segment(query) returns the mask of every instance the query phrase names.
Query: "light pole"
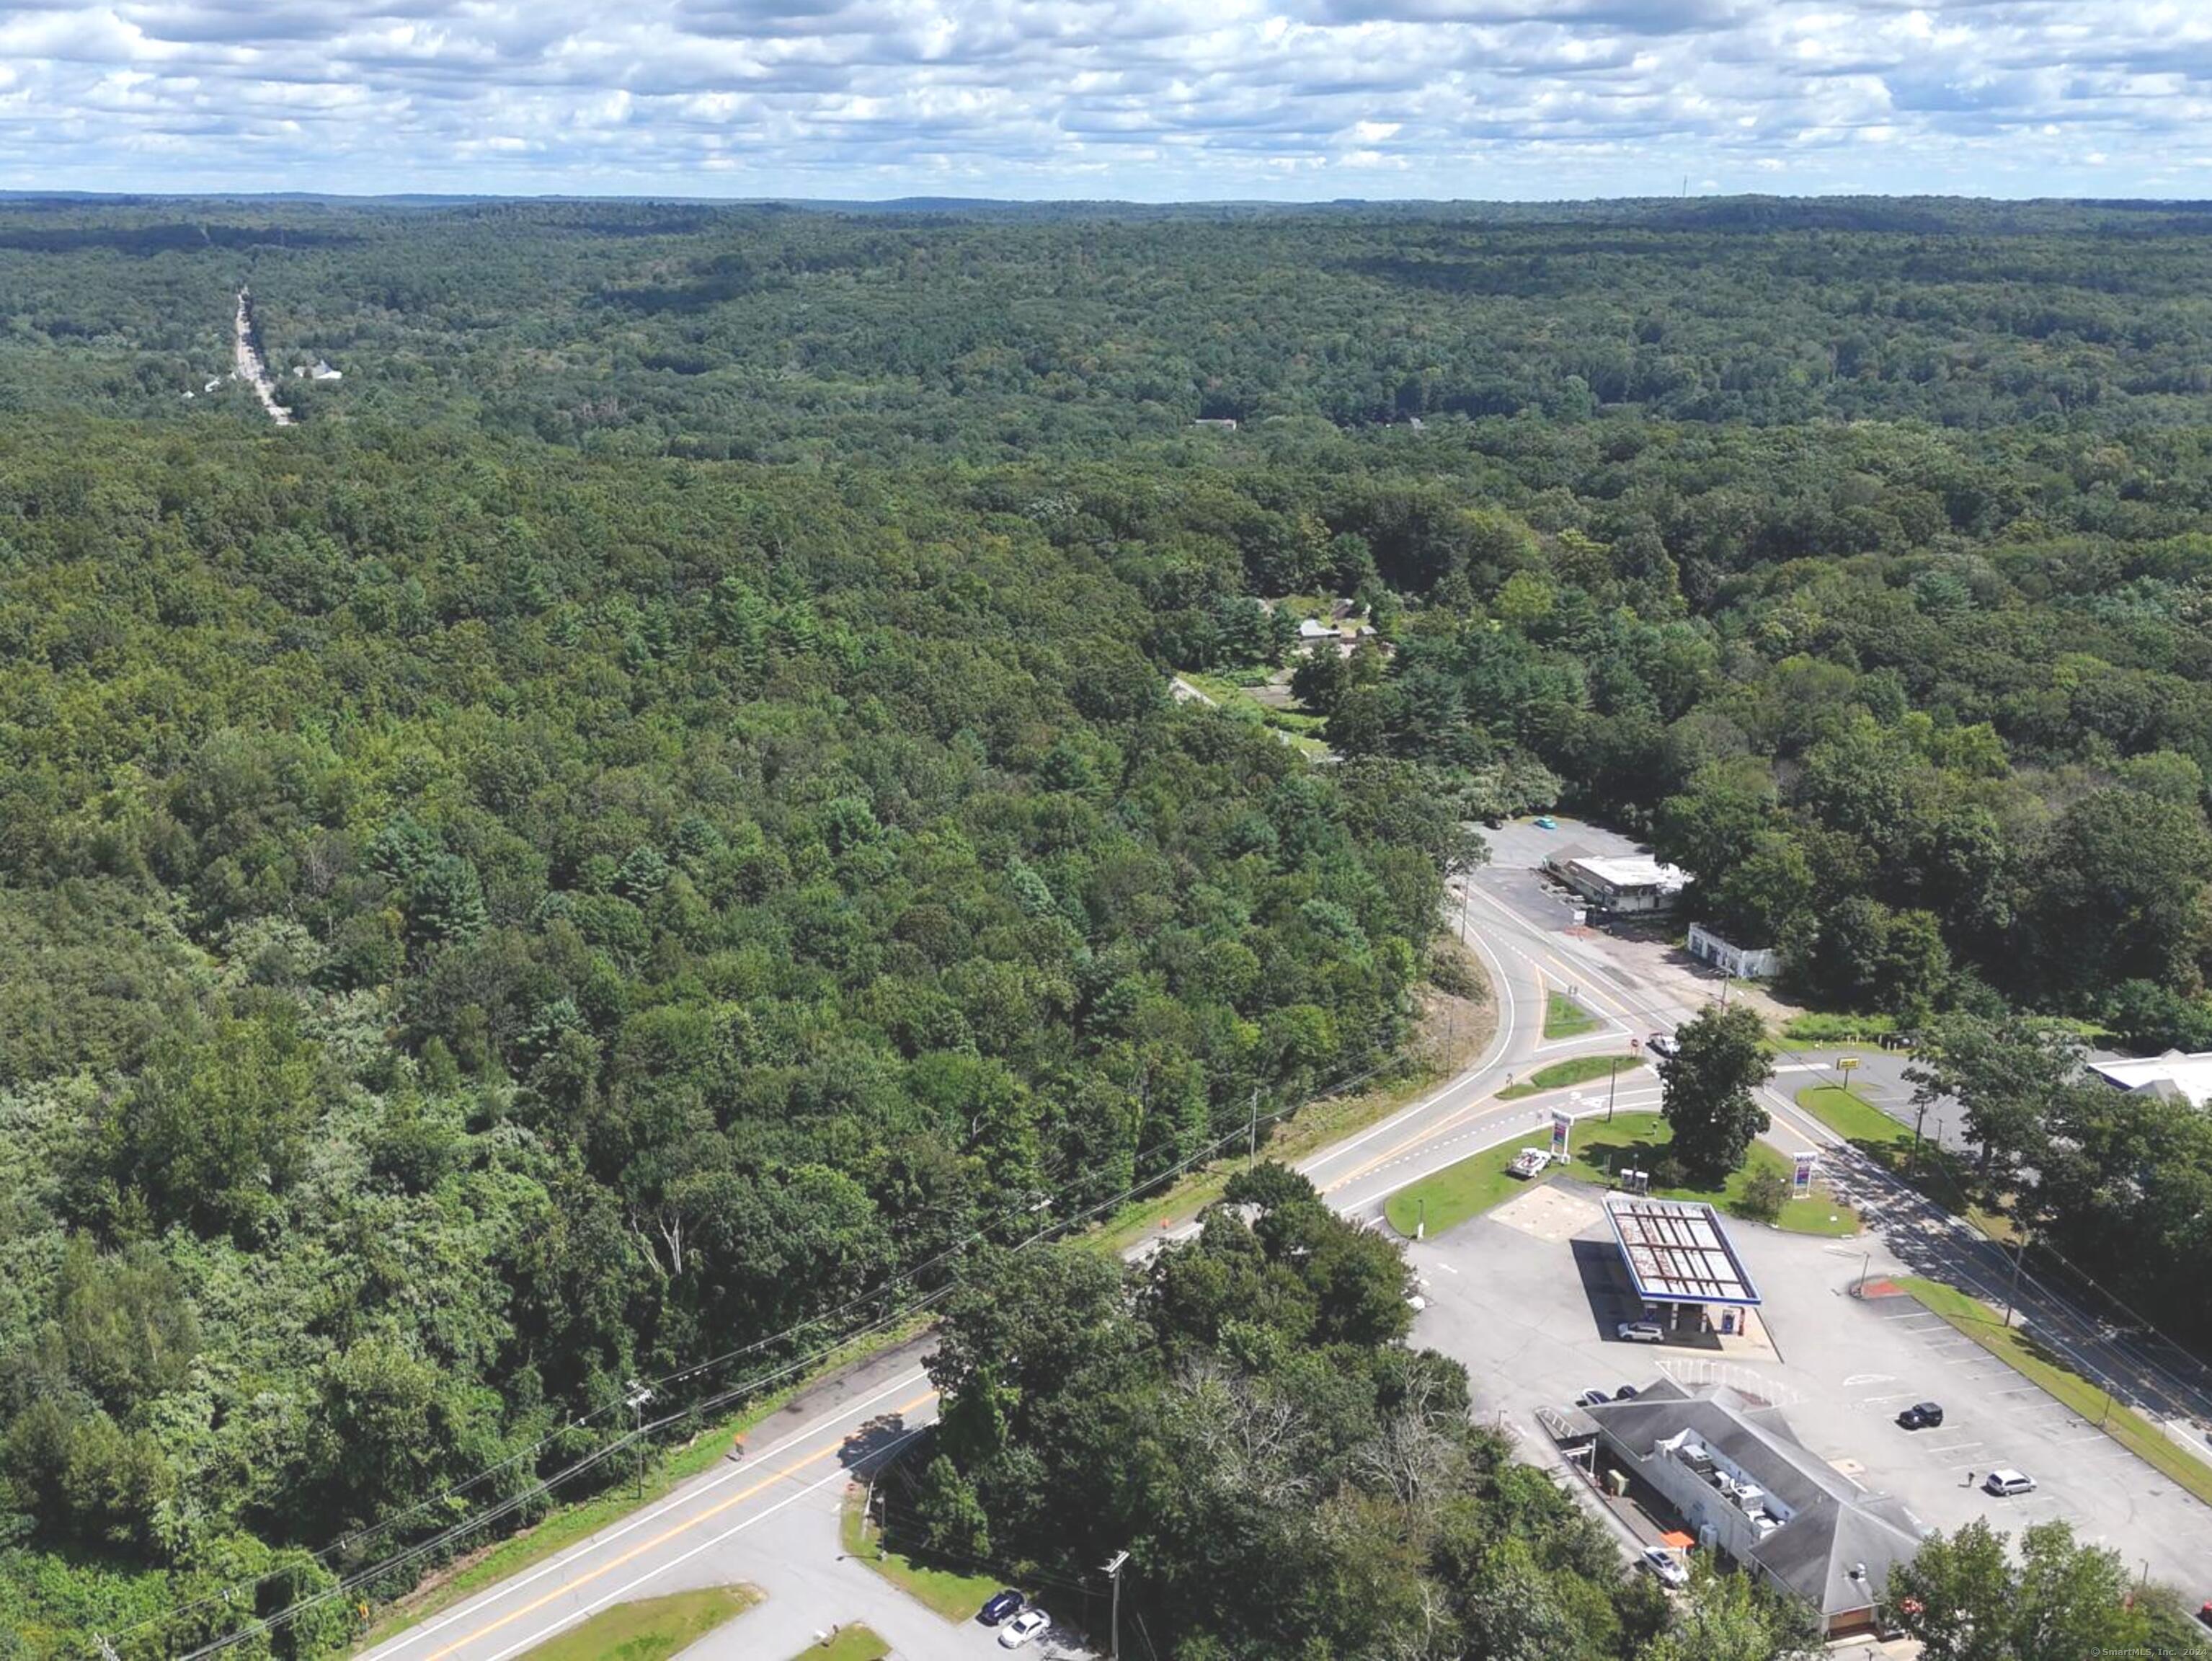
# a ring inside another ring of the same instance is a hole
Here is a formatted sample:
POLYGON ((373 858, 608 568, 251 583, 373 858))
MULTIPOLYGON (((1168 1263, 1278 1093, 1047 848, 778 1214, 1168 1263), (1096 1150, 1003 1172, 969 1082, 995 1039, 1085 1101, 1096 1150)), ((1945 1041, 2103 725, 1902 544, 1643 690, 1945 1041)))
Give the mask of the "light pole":
POLYGON ((1616 1084, 1620 1057, 1616 1056, 1612 1058, 1608 1079, 1608 1088, 1606 1122, 1611 1123, 1613 1118, 1616 1084))

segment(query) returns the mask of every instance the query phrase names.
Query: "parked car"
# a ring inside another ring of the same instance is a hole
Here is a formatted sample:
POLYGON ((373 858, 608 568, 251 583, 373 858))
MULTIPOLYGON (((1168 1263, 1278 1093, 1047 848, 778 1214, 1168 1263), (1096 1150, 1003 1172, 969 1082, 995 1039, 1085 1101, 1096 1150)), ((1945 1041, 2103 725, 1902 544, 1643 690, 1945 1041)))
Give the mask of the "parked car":
POLYGON ((1530 1178, 1544 1171, 1551 1161, 1549 1150, 1540 1147, 1529 1147, 1521 1150, 1509 1165, 1509 1174, 1520 1178, 1530 1178))
POLYGON ((1613 1399, 1617 1402, 1638 1400, 1640 1393, 1638 1388, 1632 1384, 1623 1384, 1614 1392, 1613 1399))
POLYGON ((1000 1632, 998 1640, 1000 1646, 1010 1649, 1021 1647, 1048 1631, 1052 1624, 1048 1616, 1042 1609, 1031 1607, 1015 1615, 1000 1632))
POLYGON ((1922 1402, 1908 1408, 1896 1415, 1896 1422, 1902 1427, 1909 1431, 1940 1427, 1944 1421, 1944 1411, 1941 1404, 1932 1402, 1922 1402))
POLYGON ((2036 1485, 2033 1479, 2016 1469, 2001 1469, 1990 1471, 1982 1484, 1984 1490, 1993 1496, 2008 1497, 2023 1494, 2034 1491, 2036 1485))
POLYGON ((1020 1610, 1026 1601, 1023 1594, 1012 1589, 1006 1589, 995 1594, 982 1605, 977 1617, 981 1625, 996 1626, 1020 1610))
POLYGON ((1687 1586, 1690 1578, 1688 1571, 1674 1553, 1663 1547, 1654 1546, 1644 1548, 1639 1555, 1639 1566, 1659 1579, 1662 1585, 1678 1590, 1687 1586))
POLYGON ((1662 1058, 1671 1058, 1679 1052, 1679 1043, 1672 1034, 1662 1031, 1654 1031, 1647 1036, 1644 1047, 1651 1055, 1662 1058))
POLYGON ((1657 1323, 1647 1319, 1619 1323, 1616 1328, 1617 1339, 1623 1342, 1659 1343, 1665 1342, 1665 1331, 1657 1323))
POLYGON ((1534 822, 1536 828, 1546 830, 1553 830, 1558 828, 1556 819, 1549 814, 1538 816, 1534 822))
POLYGON ((1583 1407, 1607 1403, 1611 1398, 1604 1390, 1591 1389, 1584 1390, 1577 1399, 1576 1405, 1583 1407))

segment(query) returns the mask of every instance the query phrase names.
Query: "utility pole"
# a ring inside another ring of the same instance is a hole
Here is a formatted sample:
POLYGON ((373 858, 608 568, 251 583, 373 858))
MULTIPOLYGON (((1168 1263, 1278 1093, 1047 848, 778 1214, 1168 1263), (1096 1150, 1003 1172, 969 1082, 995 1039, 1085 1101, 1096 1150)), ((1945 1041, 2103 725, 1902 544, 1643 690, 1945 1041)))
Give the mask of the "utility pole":
POLYGON ((1917 1162, 1922 1140, 1922 1129, 1928 1110, 1928 1104, 1924 1101, 1917 1104, 1914 1139, 1908 1161, 1908 1174, 1917 1169, 1917 1162))
POLYGON ((1248 1153, 1248 1172, 1253 1170, 1256 1163, 1256 1138, 1260 1092, 1259 1086, 1255 1086, 1251 1093, 1248 1153))
POLYGON ((625 1404, 632 1409, 634 1417, 634 1461, 637 1498, 642 1499, 642 1409, 653 1399, 653 1391, 633 1379, 626 1382, 625 1404))
POLYGON ((2016 1244, 2012 1271, 2009 1280, 2003 1323, 2008 1329, 2017 1298, 2017 1292, 2025 1247, 2027 1242, 2027 1232, 2023 1229, 2016 1244))
POLYGON ((1620 1057, 1615 1056, 1612 1060, 1608 1080, 1608 1089, 1606 1120, 1609 1124, 1613 1120, 1615 1089, 1620 1057))
POLYGON ((1109 1623, 1109 1661, 1118 1661, 1118 1608, 1121 1572, 1128 1559, 1127 1550, 1118 1551, 1103 1569, 1110 1577, 1112 1591, 1111 1614, 1109 1623))

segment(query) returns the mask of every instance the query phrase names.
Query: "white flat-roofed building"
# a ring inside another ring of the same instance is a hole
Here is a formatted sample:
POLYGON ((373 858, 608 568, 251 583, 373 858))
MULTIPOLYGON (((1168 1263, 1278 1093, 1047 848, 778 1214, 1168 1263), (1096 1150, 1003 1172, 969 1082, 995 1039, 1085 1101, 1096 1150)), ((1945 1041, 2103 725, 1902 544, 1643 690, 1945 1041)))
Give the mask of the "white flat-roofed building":
POLYGON ((2212 1101, 2212 1052, 2188 1053, 2171 1050, 2160 1056, 2136 1060, 2090 1061, 2087 1070, 2118 1089, 2132 1092, 2142 1091, 2185 1098, 2200 1110, 2212 1101))
POLYGON ((1688 873, 1679 867, 1661 862, 1649 855, 1594 855, 1567 849, 1546 861, 1547 869, 1592 905, 1620 913, 1644 913, 1665 910, 1674 906, 1690 880, 1688 873))

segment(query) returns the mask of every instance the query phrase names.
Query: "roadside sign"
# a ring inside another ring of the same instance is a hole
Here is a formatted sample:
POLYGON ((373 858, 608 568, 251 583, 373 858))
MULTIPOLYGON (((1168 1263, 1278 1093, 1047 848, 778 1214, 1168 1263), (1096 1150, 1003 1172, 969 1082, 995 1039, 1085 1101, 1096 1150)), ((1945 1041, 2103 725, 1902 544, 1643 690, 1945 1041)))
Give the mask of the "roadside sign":
POLYGON ((1819 1158, 1815 1152, 1805 1151, 1795 1154, 1792 1180, 1792 1199, 1808 1198, 1819 1158))
POLYGON ((1555 1110, 1552 1115, 1551 1141, 1551 1153, 1555 1159, 1564 1161, 1568 1158, 1572 1120, 1569 1113, 1555 1110))

